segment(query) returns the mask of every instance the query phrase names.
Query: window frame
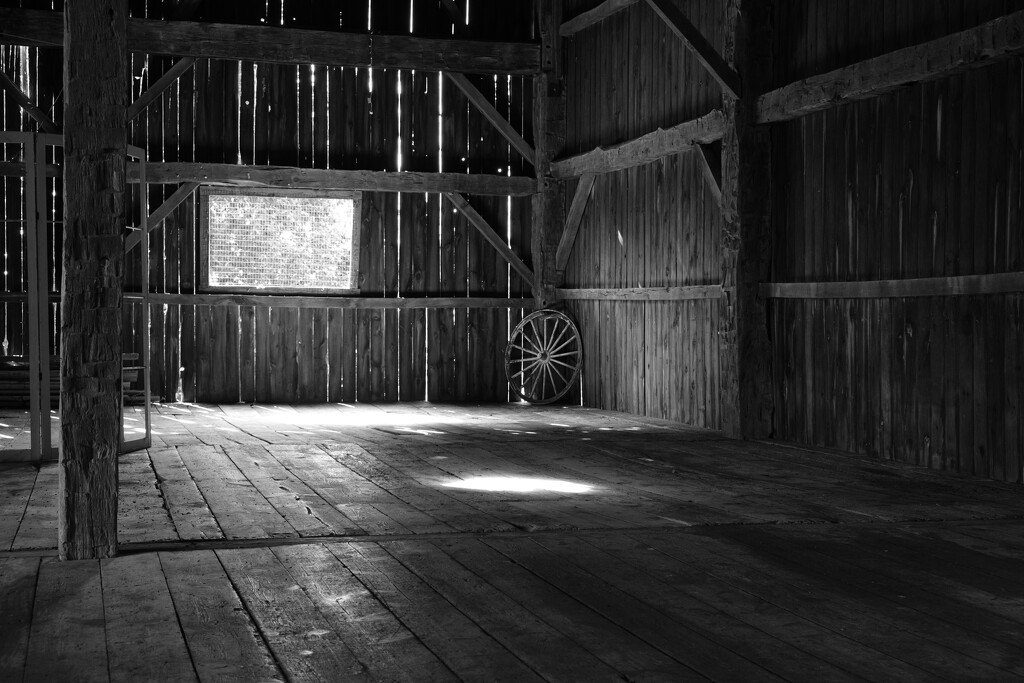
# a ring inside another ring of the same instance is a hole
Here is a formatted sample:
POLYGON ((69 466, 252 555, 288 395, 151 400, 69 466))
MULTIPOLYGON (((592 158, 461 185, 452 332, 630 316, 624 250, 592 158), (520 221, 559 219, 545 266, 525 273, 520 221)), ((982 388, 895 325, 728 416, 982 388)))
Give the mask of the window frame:
POLYGON ((351 295, 360 293, 359 282, 360 233, 362 209, 362 191, 350 190, 207 186, 201 186, 199 192, 200 199, 199 262, 198 292, 209 294, 227 293, 246 294, 284 294, 300 296, 331 295, 351 295), (210 195, 218 195, 323 199, 328 198, 353 200, 353 218, 351 248, 351 288, 310 287, 271 287, 211 285, 209 274, 209 246, 210 226, 209 199, 210 195))

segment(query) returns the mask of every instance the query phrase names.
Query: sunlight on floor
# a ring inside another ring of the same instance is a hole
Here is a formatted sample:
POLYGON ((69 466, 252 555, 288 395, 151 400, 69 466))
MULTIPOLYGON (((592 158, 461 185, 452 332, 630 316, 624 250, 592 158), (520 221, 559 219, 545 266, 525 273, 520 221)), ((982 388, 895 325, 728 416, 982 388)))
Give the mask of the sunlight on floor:
POLYGON ((541 478, 488 476, 490 477, 477 477, 451 482, 444 485, 447 487, 482 491, 499 492, 514 492, 521 493, 538 492, 585 493, 593 490, 593 486, 570 481, 541 478))

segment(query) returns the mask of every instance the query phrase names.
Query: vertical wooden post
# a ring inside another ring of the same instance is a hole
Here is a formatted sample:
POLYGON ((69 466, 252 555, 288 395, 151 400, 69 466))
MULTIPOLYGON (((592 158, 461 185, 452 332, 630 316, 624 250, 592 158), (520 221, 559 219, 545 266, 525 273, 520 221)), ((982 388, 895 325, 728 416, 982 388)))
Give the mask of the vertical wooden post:
POLYGON ((66 4, 64 42, 65 132, 65 222, 61 319, 61 436, 58 509, 58 543, 60 559, 83 559, 115 556, 117 549, 117 464, 121 417, 121 303, 123 280, 123 215, 126 157, 126 38, 127 0, 75 0, 66 4))
POLYGON ((770 279, 771 255, 770 207, 770 134, 766 127, 756 125, 756 98, 767 83, 771 62, 771 4, 760 0, 727 0, 726 59, 733 64, 741 79, 741 93, 738 99, 724 94, 723 108, 731 120, 722 147, 722 270, 724 294, 719 335, 722 424, 725 435, 738 438, 766 438, 771 434, 773 402, 770 341, 768 336, 766 300, 759 293, 758 284, 770 279))
POLYGON ((565 139, 565 102, 561 66, 561 49, 559 29, 562 15, 561 0, 537 0, 538 28, 540 37, 542 73, 534 78, 534 147, 536 155, 535 166, 539 192, 532 199, 532 266, 535 278, 533 293, 538 308, 549 306, 556 298, 557 277, 555 257, 563 223, 563 188, 560 182, 550 176, 550 162, 561 152, 565 139))

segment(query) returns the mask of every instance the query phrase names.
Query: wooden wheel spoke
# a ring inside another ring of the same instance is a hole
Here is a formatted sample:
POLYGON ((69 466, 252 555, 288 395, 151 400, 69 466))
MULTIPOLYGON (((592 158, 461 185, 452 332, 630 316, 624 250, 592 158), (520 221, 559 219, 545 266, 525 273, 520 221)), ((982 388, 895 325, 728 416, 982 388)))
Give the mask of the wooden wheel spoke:
POLYGON ((562 373, 558 368, 554 362, 551 362, 548 366, 553 373, 557 373, 558 377, 559 377, 563 384, 568 383, 565 377, 562 373))
POLYGON ((557 338, 553 338, 551 343, 547 348, 550 353, 562 347, 558 345, 562 340, 569 329, 567 326, 563 326, 560 333, 557 338))
POLYGON ((510 342, 510 346, 517 349, 521 351, 525 354, 532 354, 531 357, 535 358, 540 356, 535 350, 528 349, 522 346, 518 345, 513 342, 510 342))
POLYGON ((541 362, 539 360, 535 360, 530 362, 530 364, 525 366, 519 370, 514 373, 513 376, 524 374, 529 372, 541 362))
POLYGON ((524 343, 529 345, 535 354, 539 355, 543 350, 536 344, 535 340, 524 334, 521 337, 524 343))
POLYGON ((552 359, 551 361, 552 363, 561 365, 572 370, 576 367, 575 366, 560 360, 552 359))
POLYGON ((570 338, 563 343, 559 346, 555 348, 549 349, 549 353, 553 353, 562 349, 576 341, 574 338, 570 338))
POLYGON ((551 383, 552 391, 557 393, 557 387, 554 380, 554 376, 551 370, 551 364, 545 364, 544 369, 546 377, 550 379, 551 383))
POLYGON ((571 351, 558 354, 549 354, 547 358, 561 358, 573 356, 578 356, 580 352, 576 351, 571 351))

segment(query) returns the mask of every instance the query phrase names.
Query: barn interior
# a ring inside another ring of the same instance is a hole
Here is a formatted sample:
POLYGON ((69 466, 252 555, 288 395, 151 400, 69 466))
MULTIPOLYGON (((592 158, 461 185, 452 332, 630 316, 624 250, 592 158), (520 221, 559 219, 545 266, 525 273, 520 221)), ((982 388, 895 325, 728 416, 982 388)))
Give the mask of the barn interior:
POLYGON ((0 302, 0 681, 410 680, 1011 680, 1024 678, 1024 419, 1024 150, 1024 0, 278 0, 0 0, 0 160, 4 286, 0 302))

